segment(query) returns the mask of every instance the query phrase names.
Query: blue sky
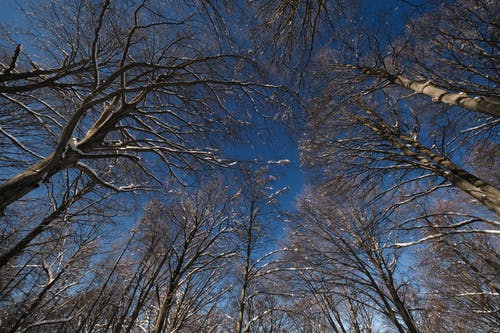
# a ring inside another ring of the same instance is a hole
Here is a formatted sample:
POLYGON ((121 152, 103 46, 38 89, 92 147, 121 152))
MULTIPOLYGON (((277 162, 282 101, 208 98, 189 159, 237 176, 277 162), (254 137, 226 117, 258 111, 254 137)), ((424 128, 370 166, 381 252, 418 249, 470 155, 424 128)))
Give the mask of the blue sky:
POLYGON ((16 0, 0 0, 0 21, 8 27, 9 24, 20 24, 23 19, 22 14, 21 16, 18 10, 18 3, 23 3, 16 0))
MULTIPOLYGON (((298 138, 293 138, 284 128, 282 124, 275 124, 269 123, 268 128, 263 127, 259 130, 251 134, 254 136, 249 138, 249 142, 229 148, 230 157, 240 158, 244 160, 258 160, 263 162, 281 160, 286 159, 291 161, 291 164, 273 167, 280 176, 276 183, 276 187, 283 187, 287 186, 289 190, 283 198, 283 205, 288 209, 293 209, 296 198, 303 190, 304 182, 304 175, 300 168, 299 152, 297 148, 298 138)), ((383 1, 362 0, 362 6, 364 14, 364 20, 368 26, 383 12, 388 14, 388 18, 387 23, 390 30, 396 32, 402 28, 402 20, 394 19, 403 13, 413 9, 407 2, 393 0, 383 1)), ((23 20, 23 15, 16 9, 24 2, 15 0, 0 0, 0 19, 9 31, 12 25, 21 25, 23 20)), ((223 147, 227 150, 228 147, 223 147)))

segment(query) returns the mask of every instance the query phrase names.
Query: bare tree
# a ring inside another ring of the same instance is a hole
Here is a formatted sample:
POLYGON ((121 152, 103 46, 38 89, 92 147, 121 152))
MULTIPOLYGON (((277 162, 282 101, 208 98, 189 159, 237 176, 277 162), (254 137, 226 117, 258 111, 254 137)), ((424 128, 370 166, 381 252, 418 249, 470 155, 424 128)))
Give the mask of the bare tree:
MULTIPOLYGON (((128 213, 140 191, 163 191, 173 176, 180 182, 191 182, 190 171, 230 165, 222 157, 220 142, 244 132, 255 116, 267 117, 266 105, 276 97, 275 85, 259 83, 262 73, 248 52, 248 46, 234 44, 224 25, 229 16, 241 13, 210 3, 141 1, 137 3, 77 1, 34 3, 37 15, 29 17, 23 34, 4 27, 0 66, 0 209, 2 222, 0 264, 2 271, 1 287, 2 329, 13 331, 58 329, 78 332, 99 331, 131 331, 145 327, 153 331, 201 329, 216 310, 215 301, 225 292, 221 281, 225 253, 219 240, 226 232, 227 216, 214 216, 228 198, 217 197, 220 202, 212 211, 195 211, 203 205, 217 205, 213 201, 191 198, 192 208, 180 204, 177 210, 157 204, 156 209, 169 216, 168 226, 158 226, 166 217, 148 222, 157 234, 141 240, 149 251, 139 257, 139 233, 133 232, 130 241, 106 256, 109 225, 128 213), (186 221, 175 220, 182 210, 186 210, 186 221), (172 237, 172 244, 162 244, 161 236, 172 237), (78 240, 71 248, 69 238, 78 240)), ((126 219, 119 232, 128 233, 126 219)))
POLYGON ((85 290, 87 273, 92 257, 99 253, 98 247, 100 230, 104 224, 105 218, 97 213, 92 217, 91 211, 87 209, 85 219, 74 212, 66 214, 63 219, 57 219, 36 244, 32 244, 22 255, 11 260, 9 264, 2 269, 2 280, 0 285, 1 315, 2 330, 6 332, 31 331, 45 331, 51 325, 63 324, 73 319, 71 316, 59 316, 58 311, 72 294, 85 290))
POLYGON ((332 169, 341 167, 348 177, 355 176, 373 178, 374 172, 385 179, 399 177, 406 172, 406 180, 439 177, 473 197, 491 211, 499 215, 500 194, 495 177, 489 179, 473 174, 463 157, 479 145, 494 144, 498 119, 479 115, 477 111, 498 117, 499 109, 494 79, 488 81, 487 65, 497 61, 490 53, 468 52, 490 42, 493 35, 494 20, 491 16, 492 6, 484 2, 466 1, 467 6, 438 6, 438 12, 439 22, 423 16, 410 22, 412 30, 398 39, 384 44, 380 41, 384 36, 367 34, 363 31, 347 30, 339 36, 341 47, 337 49, 323 49, 315 71, 319 86, 326 86, 310 110, 310 135, 304 139, 302 148, 307 161, 332 169), (436 26, 439 31, 426 44, 421 37, 414 37, 420 23, 424 32, 436 26), (465 53, 469 59, 477 59, 477 69, 472 63, 460 72, 452 59, 464 59, 465 53), (417 53, 420 59, 435 59, 436 64, 424 66, 409 56, 417 53), (447 34, 455 20, 466 21, 455 34, 447 34), (470 9, 473 4, 478 6, 478 16, 481 22, 476 22, 470 9), (433 57, 423 56, 426 50, 433 53, 433 57), (465 44, 462 49, 457 46, 462 40, 465 44), (470 35, 478 39, 463 40, 470 35), (451 41, 448 45, 443 42, 446 37, 451 41), (484 28, 485 35, 478 35, 484 28))
MULTIPOLYGON (((132 200, 141 191, 161 190, 172 176, 183 182, 189 171, 229 165, 219 154, 221 139, 243 131, 255 115, 266 116, 264 106, 272 86, 259 83, 257 64, 246 53, 234 47, 222 47, 229 35, 220 33, 215 22, 208 31, 203 23, 210 19, 206 12, 222 16, 224 8, 198 5, 188 2, 165 6, 155 1, 143 1, 137 4, 128 4, 106 1, 100 4, 79 0, 63 4, 55 2, 36 3, 37 16, 28 18, 34 33, 27 32, 21 37, 6 29, 4 36, 0 96, 0 144, 2 151, 0 158, 0 210, 3 223, 0 268, 22 253, 56 222, 72 214, 72 206, 83 200, 100 201, 93 196, 102 196, 104 203, 112 193, 120 193, 119 200, 132 200), (25 211, 36 212, 31 219, 21 217, 25 211)), ((85 203, 75 209, 84 214, 85 203)))
MULTIPOLYGON (((448 155, 461 153, 451 142, 437 141, 445 138, 449 135, 457 135, 452 139, 481 139, 483 134, 481 130, 460 127, 449 124, 437 129, 425 128, 417 118, 411 123, 406 112, 400 109, 390 97, 386 97, 382 106, 372 99, 368 101, 359 100, 357 104, 344 105, 328 111, 320 107, 312 120, 315 135, 303 141, 303 150, 313 156, 322 156, 323 158, 315 160, 311 159, 312 164, 320 165, 331 170, 335 166, 343 170, 348 177, 365 177, 377 182, 379 178, 395 177, 407 179, 401 182, 418 181, 439 177, 465 192, 491 211, 500 214, 500 192, 495 185, 470 173, 453 161, 448 155), (424 133, 432 132, 434 137, 429 138, 424 133), (436 142, 429 145, 425 142, 436 142)), ((433 182, 439 185, 439 180, 433 182)), ((431 187, 431 191, 436 189, 431 187)))
POLYGON ((499 264, 497 260, 495 238, 487 233, 478 232, 481 228, 473 227, 470 219, 465 221, 461 215, 453 216, 449 214, 435 214, 426 218, 427 246, 419 248, 419 265, 415 272, 420 278, 422 289, 427 291, 422 295, 422 306, 426 308, 423 318, 428 330, 434 330, 438 332, 469 331, 479 330, 492 333, 498 325, 499 320, 498 311, 499 291, 497 273, 499 264), (457 224, 461 224, 464 229, 458 230, 463 232, 456 232, 457 224), (431 237, 437 235, 441 237, 431 237))
MULTIPOLYGON (((187 326, 191 319, 216 301, 227 291, 227 287, 224 283, 224 275, 228 272, 224 268, 230 257, 234 256, 233 250, 226 245, 230 236, 230 228, 233 218, 231 193, 226 193, 227 189, 219 186, 210 185, 201 192, 193 195, 189 201, 180 200, 173 203, 171 210, 165 217, 169 223, 157 226, 164 229, 168 235, 167 239, 158 238, 159 242, 168 244, 167 252, 163 255, 167 257, 166 264, 169 268, 163 281, 155 287, 163 286, 158 303, 158 313, 151 332, 157 332, 177 330, 196 330, 200 327, 187 326)), ((159 234, 153 231, 152 236, 156 238, 159 234)))
POLYGON ((436 10, 427 13, 408 22, 407 31, 403 45, 399 45, 400 54, 394 55, 397 71, 418 80, 427 86, 415 84, 408 81, 401 83, 411 89, 417 88, 423 91, 416 91, 430 96, 433 100, 454 105, 459 105, 470 110, 490 115, 496 117, 500 117, 500 101, 498 97, 498 45, 498 4, 490 1, 456 0, 448 4, 444 3, 437 5, 436 10))
POLYGON ((234 330, 239 333, 256 331, 270 329, 276 324, 267 321, 279 312, 275 305, 269 306, 263 306, 267 301, 276 302, 272 295, 279 296, 281 291, 278 283, 273 284, 273 275, 284 270, 278 261, 281 250, 270 246, 266 246, 270 239, 270 230, 279 213, 278 198, 286 189, 272 188, 275 178, 270 171, 270 165, 254 170, 250 168, 243 168, 241 172, 242 182, 240 190, 239 217, 235 225, 235 242, 239 252, 239 261, 235 264, 240 274, 234 278, 240 294, 237 302, 236 321, 234 330), (267 322, 271 327, 262 328, 262 323, 267 322))
POLYGON ((269 61, 276 63, 279 68, 285 65, 286 72, 281 71, 281 75, 287 75, 291 71, 293 76, 297 71, 300 77, 313 57, 317 42, 329 39, 330 30, 337 26, 336 15, 343 15, 350 10, 350 6, 356 6, 357 1, 352 1, 348 4, 341 0, 264 0, 249 3, 250 7, 255 6, 256 16, 255 29, 259 30, 259 39, 271 40, 271 43, 260 43, 262 52, 270 55, 269 61))
MULTIPOLYGON (((411 297, 413 290, 412 281, 403 273, 401 259, 402 251, 386 246, 399 237, 389 214, 362 207, 362 200, 349 204, 349 198, 345 204, 336 203, 333 198, 318 190, 306 197, 300 206, 301 214, 297 229, 291 235, 291 260, 296 261, 300 260, 303 267, 310 268, 300 270, 298 276, 304 285, 303 290, 313 297, 319 309, 326 318, 324 323, 334 332, 369 332, 376 327, 378 321, 386 321, 399 332, 419 332, 420 328, 413 305, 415 301, 411 297)), ((346 199, 350 196, 346 194, 340 198, 346 199)))
POLYGON ((47 21, 31 22, 47 34, 32 42, 36 46, 45 38, 40 57, 48 64, 35 64, 29 54, 30 47, 12 49, 13 56, 3 61, 2 107, 17 110, 4 115, 1 135, 8 148, 3 159, 10 168, 0 187, 0 210, 20 199, 63 170, 69 169, 80 170, 97 183, 114 191, 131 191, 149 188, 154 183, 161 183, 166 173, 155 172, 152 164, 160 162, 173 174, 177 170, 193 167, 195 160, 222 164, 216 153, 217 147, 211 146, 209 134, 231 126, 237 127, 249 119, 243 110, 234 111, 229 107, 242 97, 251 103, 246 111, 255 107, 264 89, 272 86, 252 81, 255 77, 255 67, 251 60, 233 53, 220 52, 217 42, 203 26, 189 16, 205 14, 196 12, 197 8, 188 4, 163 7, 155 2, 143 1, 134 6, 105 1, 102 5, 94 5, 86 1, 77 1, 61 5, 51 2, 46 15, 57 14, 52 22, 47 21), (142 174, 140 183, 121 183, 105 170, 122 163, 132 164, 142 174), (30 119, 31 126, 22 125, 25 119, 30 119))
MULTIPOLYGON (((291 29, 296 26, 309 31, 307 42, 314 38, 314 31, 320 32, 320 27, 329 30, 332 39, 316 45, 316 65, 310 71, 307 80, 319 93, 312 94, 319 97, 309 103, 309 131, 303 142, 304 159, 312 164, 333 168, 342 163, 360 165, 359 169, 349 175, 362 173, 361 169, 371 167, 392 177, 402 169, 422 170, 428 175, 432 173, 466 192, 498 215, 500 193, 494 179, 490 180, 470 172, 462 160, 453 157, 468 154, 474 143, 483 142, 493 143, 500 113, 496 77, 490 73, 499 64, 496 55, 498 49, 495 13, 499 10, 494 2, 462 0, 446 4, 426 4, 428 11, 416 11, 406 19, 407 26, 401 30, 383 22, 371 29, 361 17, 364 10, 355 4, 343 7, 341 12, 328 10, 335 2, 304 2, 303 7, 314 9, 315 17, 327 16, 334 24, 329 26, 309 25, 311 14, 293 1, 281 2, 277 9, 286 19, 291 29), (405 155, 403 163, 393 162, 405 155)), ((275 37, 274 42, 279 43, 280 38, 275 37)), ((278 19, 277 30, 282 25, 278 19)))
POLYGON ((361 1, 321 0, 203 1, 45 1, 27 4, 25 26, 1 28, 0 69, 0 331, 13 332, 343 332, 369 333, 379 330, 406 332, 494 331, 499 323, 497 242, 500 193, 497 160, 500 105, 498 86, 498 5, 495 1, 467 0, 413 3, 400 1, 401 8, 415 6, 392 21, 385 16, 367 16, 361 1), (307 191, 299 203, 297 215, 285 224, 279 201, 285 188, 276 188, 275 169, 289 160, 269 161, 266 165, 234 163, 227 157, 244 154, 237 139, 258 136, 249 130, 275 119, 281 108, 296 108, 278 83, 300 88, 307 123, 299 124, 301 157, 307 172, 307 191))
MULTIPOLYGON (((228 273, 231 266, 229 258, 235 255, 230 240, 234 215, 232 204, 233 196, 220 181, 202 185, 201 189, 178 191, 163 198, 166 201, 154 200, 148 203, 143 216, 131 232, 129 238, 116 243, 107 255, 103 253, 97 257, 87 251, 83 257, 96 262, 86 262, 79 265, 77 269, 88 270, 86 274, 73 268, 69 273, 74 274, 61 281, 57 288, 48 283, 33 302, 28 293, 25 300, 18 297, 18 305, 25 312, 12 314, 12 318, 3 315, 2 321, 8 331, 24 330, 44 332, 48 329, 70 330, 74 332, 134 332, 140 330, 155 332, 175 331, 184 332, 201 331, 209 321, 215 327, 222 324, 214 320, 213 314, 217 309, 217 305, 229 289, 228 273), (49 298, 46 289, 52 293, 49 298)), ((11 288, 13 297, 22 291, 19 285, 11 288)), ((62 275, 57 275, 43 266, 52 280, 62 275)), ((96 246, 101 244, 91 239, 90 244, 96 246)), ((6 310, 9 303, 3 296, 6 310)), ((28 281, 25 288, 31 287, 28 281)))

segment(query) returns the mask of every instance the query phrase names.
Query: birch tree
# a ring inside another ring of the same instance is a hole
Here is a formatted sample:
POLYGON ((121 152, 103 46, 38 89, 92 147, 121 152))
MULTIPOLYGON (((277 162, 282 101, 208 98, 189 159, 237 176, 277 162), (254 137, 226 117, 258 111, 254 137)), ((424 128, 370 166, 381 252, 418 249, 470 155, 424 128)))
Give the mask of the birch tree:
MULTIPOLYGON (((500 109, 495 71, 498 66, 498 50, 496 22, 498 7, 495 2, 468 0, 457 0, 449 3, 421 4, 422 8, 415 8, 401 27, 382 21, 365 19, 363 9, 355 3, 342 6, 342 10, 334 11, 340 3, 318 1, 302 5, 313 10, 314 15, 294 2, 282 2, 275 9, 289 21, 290 30, 300 27, 297 31, 308 31, 306 42, 313 43, 315 36, 329 34, 329 39, 317 40, 312 51, 316 65, 309 69, 304 89, 310 85, 315 90, 311 94, 319 98, 310 100, 307 108, 309 113, 309 132, 304 137, 302 148, 304 160, 312 166, 337 166, 344 160, 346 165, 359 164, 361 169, 376 161, 379 165, 373 169, 383 170, 379 164, 387 163, 386 176, 393 177, 402 168, 430 171, 470 195, 492 212, 499 214, 499 190, 496 182, 471 172, 460 156, 467 155, 475 145, 494 145, 500 109), (394 148, 396 155, 411 157, 415 162, 396 166, 392 161, 396 156, 391 154, 383 155, 388 145, 394 148), (371 147, 383 131, 388 131, 378 147, 372 148, 374 157, 357 164, 358 156, 366 157, 369 148, 364 146, 365 141, 371 147), (317 22, 329 21, 333 24, 310 24, 311 17, 317 18, 317 22), (352 156, 334 153, 352 148, 352 156), (347 148, 349 140, 356 141, 358 145, 347 148), (356 124, 364 123, 365 131, 360 131, 356 124), (368 117, 358 115, 358 110, 364 110, 368 117)), ((390 13, 380 13, 381 18, 390 17, 390 13)), ((278 20, 276 29, 282 26, 278 20)), ((282 36, 287 29, 281 28, 282 36)), ((273 40, 279 44, 280 37, 273 40)), ((402 1, 401 5, 412 5, 402 1)))
MULTIPOLYGON (((498 107, 496 83, 487 72, 497 60, 491 53, 497 46, 489 42, 495 39, 494 20, 490 14, 496 10, 493 3, 467 1, 454 6, 437 5, 436 14, 423 15, 407 22, 410 30, 396 39, 382 42, 388 35, 368 33, 351 25, 339 34, 339 48, 326 48, 320 52, 318 64, 314 69, 318 87, 326 86, 310 108, 310 136, 304 138, 302 147, 305 160, 327 168, 344 164, 343 171, 349 175, 376 179, 400 178, 405 169, 408 176, 405 180, 438 177, 468 194, 491 211, 499 216, 500 194, 495 177, 489 179, 473 173, 464 158, 477 147, 494 144, 497 135, 498 107), (429 40, 424 40, 417 31, 420 23, 429 40), (451 32, 454 22, 461 22, 458 30, 451 32), (438 31, 431 37, 430 27, 435 27, 438 31), (490 51, 478 52, 482 46, 490 51), (412 56, 419 54, 420 62, 412 56), (466 36, 477 36, 468 40, 466 36)), ((439 181, 428 187, 435 188, 439 181)))

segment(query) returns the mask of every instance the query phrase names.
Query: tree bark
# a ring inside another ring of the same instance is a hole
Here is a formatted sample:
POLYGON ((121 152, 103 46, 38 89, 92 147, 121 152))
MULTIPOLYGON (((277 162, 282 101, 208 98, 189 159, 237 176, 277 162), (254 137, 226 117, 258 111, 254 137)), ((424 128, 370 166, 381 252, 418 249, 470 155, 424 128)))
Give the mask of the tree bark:
POLYGON ((468 172, 454 163, 446 157, 437 155, 428 148, 424 146, 417 141, 405 135, 399 134, 399 139, 406 143, 405 145, 398 140, 392 139, 393 144, 402 151, 404 155, 409 157, 421 164, 425 167, 429 169, 435 170, 436 174, 445 178, 451 183, 466 193, 474 198, 482 204, 489 210, 500 216, 500 190, 483 180, 468 172), (411 146, 415 151, 410 149, 411 146))
POLYGON ((487 182, 461 168, 447 157, 437 154, 422 144, 415 138, 404 134, 400 130, 389 125, 372 110, 368 108, 365 108, 366 113, 378 119, 375 124, 358 116, 358 118, 365 126, 388 141, 405 156, 411 160, 416 167, 433 171, 435 175, 442 177, 478 201, 489 210, 500 216, 500 190, 487 182))
POLYGON ((412 90, 417 93, 426 95, 432 98, 432 102, 441 102, 450 105, 458 106, 477 112, 500 118, 500 103, 480 96, 474 97, 469 97, 464 93, 461 92, 457 93, 451 92, 438 87, 429 81, 424 83, 422 82, 414 81, 401 75, 391 76, 390 81, 395 84, 412 90))
POLYGON ((92 151, 93 147, 101 143, 108 132, 112 130, 114 126, 126 113, 134 110, 135 105, 130 104, 126 104, 114 113, 112 111, 113 105, 103 111, 101 117, 94 123, 89 131, 83 139, 77 143, 78 147, 76 152, 68 143, 70 140, 73 131, 87 108, 81 107, 66 126, 61 136, 60 142, 52 154, 34 165, 27 170, 11 178, 4 183, 0 185, 0 215, 7 206, 15 202, 33 190, 39 187, 43 182, 47 181, 58 172, 75 166, 80 158, 82 152, 92 151))
POLYGON ((470 97, 463 92, 453 92, 439 87, 430 81, 424 82, 416 81, 402 75, 394 75, 385 70, 383 70, 367 67, 348 65, 340 65, 339 63, 338 67, 348 68, 352 70, 359 70, 364 74, 370 76, 382 78, 387 80, 391 83, 398 86, 409 89, 416 93, 425 95, 431 97, 433 102, 457 106, 473 111, 496 117, 500 117, 500 100, 495 100, 481 96, 470 97))
POLYGON ((11 178, 4 183, 0 185, 0 215, 7 206, 13 203, 40 186, 43 182, 47 181, 54 175, 60 171, 76 165, 78 158, 77 153, 72 151, 67 151, 64 157, 62 156, 58 156, 54 153, 34 165, 27 170, 11 178))

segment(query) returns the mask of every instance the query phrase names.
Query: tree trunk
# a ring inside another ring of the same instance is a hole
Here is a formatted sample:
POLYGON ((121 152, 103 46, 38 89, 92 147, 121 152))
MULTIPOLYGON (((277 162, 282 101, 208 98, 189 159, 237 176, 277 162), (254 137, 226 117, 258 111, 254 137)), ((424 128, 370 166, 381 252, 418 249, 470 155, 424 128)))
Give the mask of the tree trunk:
POLYGON ((451 92, 440 88, 429 82, 417 82, 400 75, 390 77, 390 81, 395 84, 412 90, 417 93, 426 95, 432 98, 432 102, 441 102, 446 104, 458 106, 477 112, 500 118, 500 103, 494 101, 483 97, 468 97, 466 94, 461 92, 457 93, 451 92))
POLYGON ((34 165, 27 170, 11 178, 2 184, 0 184, 0 215, 7 206, 15 202, 48 180, 57 173, 76 165, 78 158, 78 154, 71 150, 67 150, 63 156, 58 156, 54 153, 34 165))
POLYGON ((9 261, 18 255, 21 254, 31 241, 41 233, 51 224, 53 220, 60 216, 71 204, 75 199, 73 196, 72 198, 65 200, 57 209, 44 219, 25 236, 20 240, 13 246, 3 254, 0 257, 0 268, 4 267, 9 261))
POLYGON ((447 158, 442 156, 437 155, 429 149, 410 137, 400 134, 398 138, 416 150, 414 151, 407 146, 394 138, 391 140, 395 146, 401 150, 403 154, 411 158, 429 169, 435 170, 436 174, 443 177, 460 189, 474 198, 482 204, 489 210, 500 216, 500 190, 483 180, 468 172, 457 165, 447 158))
POLYGON ((173 297, 173 291, 169 290, 168 294, 165 299, 165 300, 162 304, 159 311, 158 317, 154 326, 152 333, 159 333, 162 331, 166 321, 169 315, 172 303, 173 297))
POLYGON ((393 84, 412 90, 416 93, 425 95, 431 97, 433 102, 439 102, 450 105, 459 106, 466 109, 496 117, 500 117, 500 101, 480 96, 472 97, 467 96, 464 92, 455 93, 441 88, 432 83, 431 81, 423 82, 416 81, 401 75, 394 75, 386 71, 368 67, 355 66, 349 65, 339 65, 339 67, 346 67, 351 69, 358 70, 367 75, 386 79, 393 84))

